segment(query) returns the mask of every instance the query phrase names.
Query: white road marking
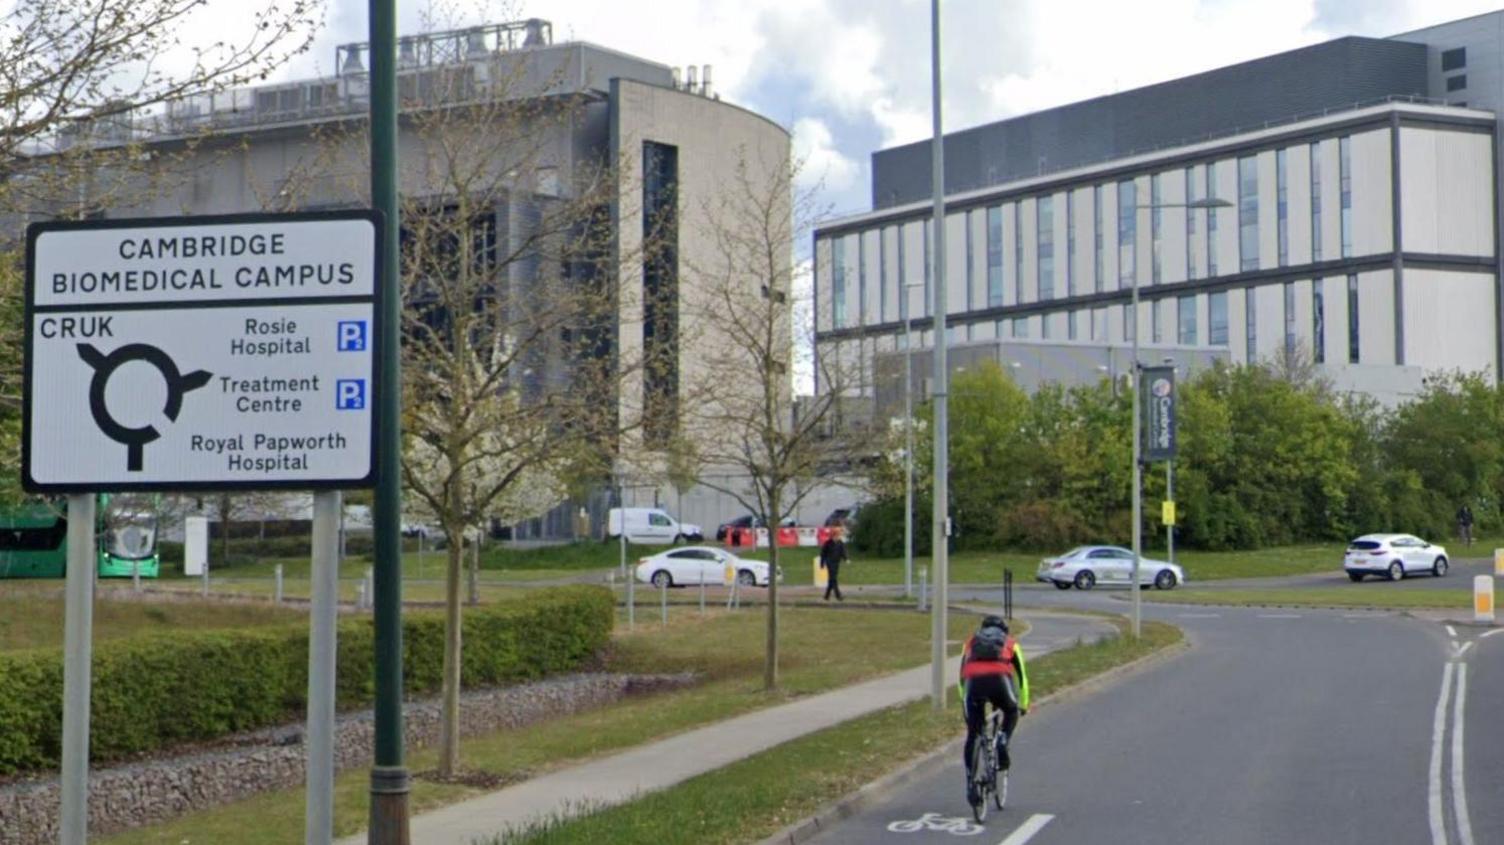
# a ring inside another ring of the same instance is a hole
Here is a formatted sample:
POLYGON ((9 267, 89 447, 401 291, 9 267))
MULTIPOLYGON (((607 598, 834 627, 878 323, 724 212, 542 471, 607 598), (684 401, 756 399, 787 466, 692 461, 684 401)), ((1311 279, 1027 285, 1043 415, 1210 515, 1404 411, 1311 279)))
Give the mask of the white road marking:
POLYGON ((1467 664, 1462 664, 1458 666, 1453 715, 1451 766, 1453 803, 1457 822, 1459 845, 1474 845, 1467 804, 1464 775, 1464 713, 1467 673, 1467 664))
POLYGON ((1457 634, 1455 628, 1451 625, 1447 625, 1446 629, 1450 637, 1456 638, 1457 634))
POLYGON ((1301 618, 1301 614, 1258 614, 1258 618, 1269 619, 1296 619, 1301 618))
POLYGON ((1466 642, 1458 649, 1457 654, 1459 657, 1466 653, 1474 644, 1474 642, 1466 642))
POLYGON ((1504 633, 1504 629, 1496 629, 1487 632, 1481 635, 1480 639, 1485 639, 1500 633, 1504 633))
POLYGON ((1221 613, 1181 613, 1177 614, 1178 618, 1199 618, 1203 619, 1208 618, 1221 618, 1221 613))
POLYGON ((1000 843, 998 845, 1023 845, 1031 839, 1055 817, 1049 814, 1034 814, 1000 843))
POLYGON ((1456 664, 1448 662, 1445 666, 1439 697, 1434 711, 1432 743, 1428 782, 1428 803, 1432 845, 1447 845, 1442 796, 1442 764, 1447 701, 1456 664))
POLYGON ((1348 614, 1343 614, 1343 619, 1364 619, 1369 618, 1370 614, 1360 613, 1350 613, 1348 614))

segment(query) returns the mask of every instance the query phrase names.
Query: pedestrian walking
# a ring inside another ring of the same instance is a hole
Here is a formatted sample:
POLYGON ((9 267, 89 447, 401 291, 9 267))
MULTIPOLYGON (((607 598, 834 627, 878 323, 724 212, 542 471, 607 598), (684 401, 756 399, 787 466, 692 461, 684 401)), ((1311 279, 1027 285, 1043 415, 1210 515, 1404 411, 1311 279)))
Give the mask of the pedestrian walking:
POLYGON ((840 565, 847 560, 847 552, 844 540, 844 528, 836 527, 831 532, 829 537, 820 549, 820 566, 826 570, 828 575, 827 586, 824 596, 824 600, 828 601, 833 593, 838 601, 843 601, 838 581, 840 565))
POLYGON ((1464 502, 1457 512, 1457 519, 1459 535, 1463 542, 1470 548, 1473 543, 1473 533, 1474 517, 1473 513, 1468 505, 1464 502))

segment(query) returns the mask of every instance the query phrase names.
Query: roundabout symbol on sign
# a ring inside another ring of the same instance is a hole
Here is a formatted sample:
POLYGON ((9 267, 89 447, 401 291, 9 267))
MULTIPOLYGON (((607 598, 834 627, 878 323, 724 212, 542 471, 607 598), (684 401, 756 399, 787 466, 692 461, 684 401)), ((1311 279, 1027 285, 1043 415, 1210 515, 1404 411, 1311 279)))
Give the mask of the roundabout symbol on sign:
POLYGON ((105 399, 108 379, 124 364, 139 361, 150 364, 160 372, 166 384, 166 399, 163 412, 170 422, 176 420, 181 410, 183 395, 206 384, 212 377, 211 373, 201 370, 183 374, 173 359, 156 346, 139 343, 127 344, 106 355, 90 344, 77 345, 78 354, 94 371, 89 393, 90 412, 101 431, 108 437, 127 447, 127 470, 133 472, 142 471, 144 446, 162 436, 152 424, 132 428, 121 424, 109 412, 105 399))

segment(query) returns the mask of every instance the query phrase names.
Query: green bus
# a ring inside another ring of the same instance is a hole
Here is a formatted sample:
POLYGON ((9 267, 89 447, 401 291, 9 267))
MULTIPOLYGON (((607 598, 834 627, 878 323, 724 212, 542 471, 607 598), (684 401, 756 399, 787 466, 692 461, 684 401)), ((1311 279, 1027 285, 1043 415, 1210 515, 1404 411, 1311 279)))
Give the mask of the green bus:
MULTIPOLYGON (((0 510, 0 578, 59 578, 65 575, 67 555, 67 521, 65 503, 38 501, 0 510)), ((100 495, 98 507, 99 519, 96 527, 98 576, 103 577, 131 577, 138 571, 142 578, 157 578, 160 570, 160 556, 156 545, 157 523, 154 511, 129 507, 124 501, 112 507, 108 496, 100 495)))

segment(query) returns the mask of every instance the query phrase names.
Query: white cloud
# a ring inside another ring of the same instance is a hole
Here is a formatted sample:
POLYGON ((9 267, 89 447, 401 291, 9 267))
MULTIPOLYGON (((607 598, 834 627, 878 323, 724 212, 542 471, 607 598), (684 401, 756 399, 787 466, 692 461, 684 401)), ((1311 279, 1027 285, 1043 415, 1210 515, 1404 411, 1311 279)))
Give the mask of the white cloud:
POLYGON ((801 181, 807 186, 822 185, 827 190, 834 192, 845 192, 857 186, 857 180, 861 173, 861 165, 835 148, 833 135, 825 122, 817 118, 805 117, 796 121, 793 128, 793 148, 796 159, 802 163, 800 174, 801 181))

